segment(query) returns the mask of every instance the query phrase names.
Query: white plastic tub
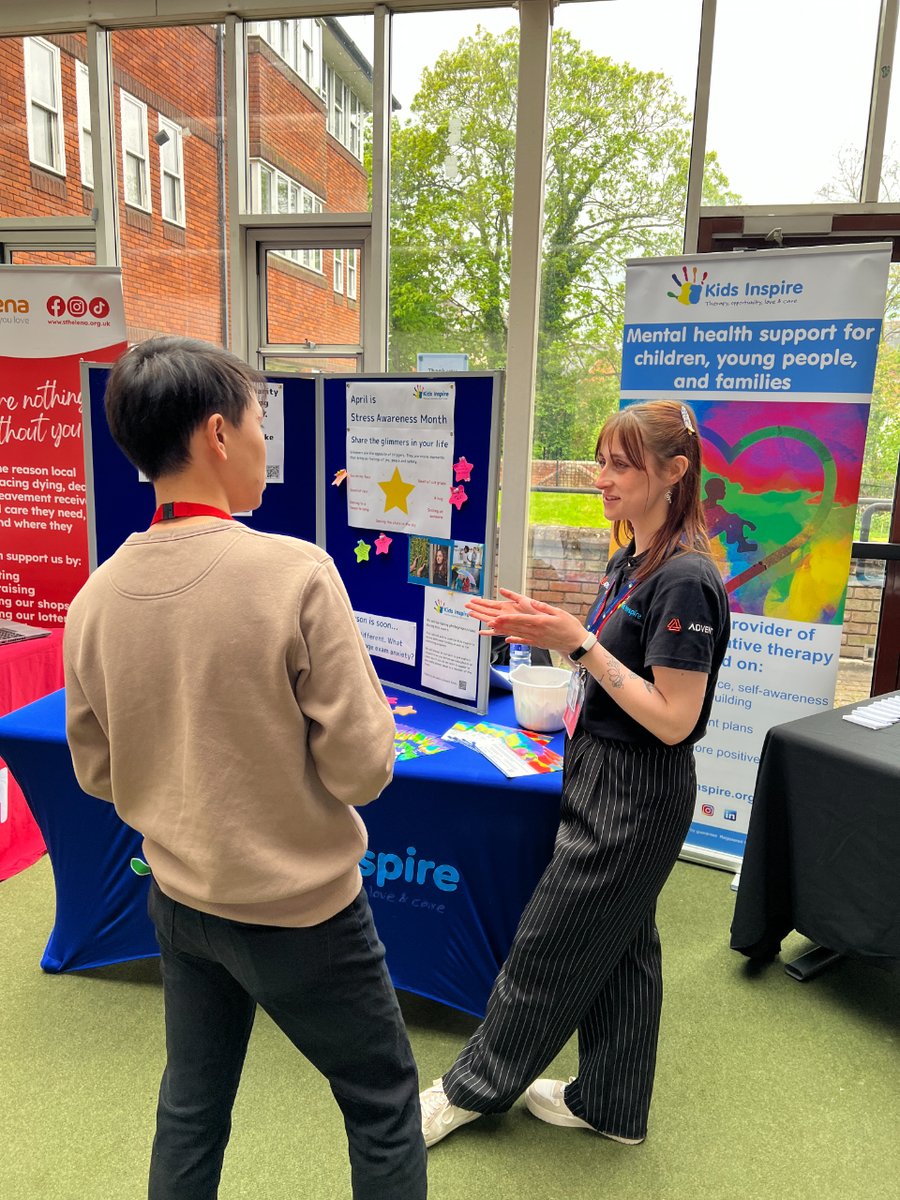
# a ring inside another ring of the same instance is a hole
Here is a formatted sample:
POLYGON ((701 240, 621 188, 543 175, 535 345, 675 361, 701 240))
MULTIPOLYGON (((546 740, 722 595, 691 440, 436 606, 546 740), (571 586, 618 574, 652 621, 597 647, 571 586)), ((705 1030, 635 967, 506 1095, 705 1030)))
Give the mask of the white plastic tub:
POLYGON ((545 666, 520 666, 510 673, 509 677, 512 687, 516 720, 523 728, 541 732, 553 732, 562 729, 568 688, 571 672, 563 669, 545 666))

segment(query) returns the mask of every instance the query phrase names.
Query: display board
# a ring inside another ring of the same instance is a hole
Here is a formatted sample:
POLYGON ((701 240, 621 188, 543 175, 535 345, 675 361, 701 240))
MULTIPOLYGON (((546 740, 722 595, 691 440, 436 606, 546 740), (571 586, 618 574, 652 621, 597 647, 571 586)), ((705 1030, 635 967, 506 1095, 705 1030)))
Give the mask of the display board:
POLYGON ((502 373, 487 372, 449 375, 353 375, 320 377, 323 435, 320 473, 325 493, 319 541, 332 556, 346 585, 362 635, 382 683, 483 713, 487 710, 490 646, 463 606, 469 597, 492 589, 497 508, 502 373))
MULTIPOLYGON (((251 528, 316 541, 317 517, 316 441, 317 437, 315 376, 266 375, 269 387, 264 428, 267 437, 269 479, 260 508, 239 518, 251 528)), ((155 508, 154 490, 149 483, 141 481, 135 468, 128 462, 113 440, 105 419, 104 398, 110 365, 82 364, 89 554, 91 571, 108 558, 133 531, 147 529, 155 508)))
POLYGON ((762 747, 768 728, 832 706, 839 662, 843 615, 866 432, 891 253, 890 243, 631 261, 628 265, 621 388, 623 405, 650 398, 681 399, 693 405, 704 449, 703 503, 714 556, 729 594, 732 636, 719 678, 707 736, 695 746, 698 781, 697 809, 685 846, 686 856, 736 868, 743 852, 762 747))

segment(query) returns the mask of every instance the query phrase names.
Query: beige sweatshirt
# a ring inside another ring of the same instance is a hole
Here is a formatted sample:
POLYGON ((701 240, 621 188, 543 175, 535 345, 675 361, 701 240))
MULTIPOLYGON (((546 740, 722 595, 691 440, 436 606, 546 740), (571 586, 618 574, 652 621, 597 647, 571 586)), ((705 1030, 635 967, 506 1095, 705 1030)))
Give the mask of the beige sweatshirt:
POLYGON ((366 848, 366 829, 352 806, 371 802, 392 778, 394 722, 332 560, 318 547, 300 540, 259 533, 239 523, 224 521, 132 535, 90 578, 70 606, 64 639, 68 739, 79 784, 88 793, 113 802, 123 820, 143 835, 145 856, 163 893, 201 911, 249 923, 306 926, 326 920, 355 899, 361 885, 358 863, 366 848))

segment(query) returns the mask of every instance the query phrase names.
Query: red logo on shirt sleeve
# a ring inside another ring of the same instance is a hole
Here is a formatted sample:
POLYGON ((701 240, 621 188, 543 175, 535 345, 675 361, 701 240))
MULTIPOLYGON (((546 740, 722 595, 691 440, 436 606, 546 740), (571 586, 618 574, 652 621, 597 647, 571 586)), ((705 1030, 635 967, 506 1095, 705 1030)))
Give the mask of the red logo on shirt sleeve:
POLYGON ((672 632, 680 633, 682 630, 682 626, 680 621, 676 616, 668 622, 666 629, 672 632))

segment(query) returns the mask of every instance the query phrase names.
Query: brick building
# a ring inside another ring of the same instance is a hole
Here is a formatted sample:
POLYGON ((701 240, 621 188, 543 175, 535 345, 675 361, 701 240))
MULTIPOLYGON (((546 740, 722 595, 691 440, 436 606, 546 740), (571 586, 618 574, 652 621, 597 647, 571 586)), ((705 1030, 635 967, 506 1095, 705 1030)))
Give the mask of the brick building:
MULTIPOLYGON (((119 232, 129 341, 137 341, 158 332, 183 333, 222 343, 227 342, 228 310, 224 39, 220 25, 131 30, 112 34, 119 232)), ((372 102, 371 66, 335 19, 303 19, 255 22, 248 39, 248 127, 250 211, 257 213, 359 212, 368 209, 368 176, 363 164, 366 118, 372 102)), ((0 217, 85 217, 94 207, 85 36, 0 39, 0 98, 4 135, 0 142, 0 217)), ((268 257, 269 342, 360 342, 358 251, 323 249, 279 250, 268 257)), ((85 255, 30 252, 14 261, 88 264, 85 255)))

